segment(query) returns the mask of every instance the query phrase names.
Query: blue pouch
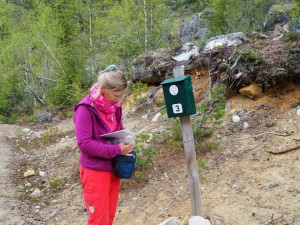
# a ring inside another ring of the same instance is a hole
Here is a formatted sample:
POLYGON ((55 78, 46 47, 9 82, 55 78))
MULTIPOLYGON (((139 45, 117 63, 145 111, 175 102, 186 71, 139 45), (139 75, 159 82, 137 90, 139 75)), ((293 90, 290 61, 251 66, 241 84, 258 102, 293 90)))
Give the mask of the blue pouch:
POLYGON ((131 156, 125 156, 121 155, 114 158, 113 159, 113 170, 117 178, 123 178, 127 179, 131 177, 133 173, 135 167, 136 159, 136 153, 134 150, 129 153, 133 155, 131 156))

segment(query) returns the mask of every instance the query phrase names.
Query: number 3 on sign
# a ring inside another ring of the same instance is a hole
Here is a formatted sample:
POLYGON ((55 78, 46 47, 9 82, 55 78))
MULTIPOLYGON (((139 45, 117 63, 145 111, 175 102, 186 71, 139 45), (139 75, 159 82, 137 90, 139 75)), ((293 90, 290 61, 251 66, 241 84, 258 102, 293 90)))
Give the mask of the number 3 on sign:
POLYGON ((183 112, 182 105, 183 104, 173 104, 172 107, 174 115, 175 114, 182 113, 183 112))

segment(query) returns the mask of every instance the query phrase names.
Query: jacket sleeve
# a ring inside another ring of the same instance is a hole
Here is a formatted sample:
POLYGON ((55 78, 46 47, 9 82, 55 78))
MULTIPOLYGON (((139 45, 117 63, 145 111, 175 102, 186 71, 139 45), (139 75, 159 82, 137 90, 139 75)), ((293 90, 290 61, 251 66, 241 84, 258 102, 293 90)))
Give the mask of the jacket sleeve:
POLYGON ((92 135, 92 131, 93 127, 91 114, 87 106, 79 106, 76 111, 74 116, 75 130, 77 144, 81 152, 83 152, 87 155, 96 156, 106 158, 112 158, 116 156, 121 154, 121 150, 119 145, 111 145, 103 143, 102 144, 100 140, 93 139, 92 135))

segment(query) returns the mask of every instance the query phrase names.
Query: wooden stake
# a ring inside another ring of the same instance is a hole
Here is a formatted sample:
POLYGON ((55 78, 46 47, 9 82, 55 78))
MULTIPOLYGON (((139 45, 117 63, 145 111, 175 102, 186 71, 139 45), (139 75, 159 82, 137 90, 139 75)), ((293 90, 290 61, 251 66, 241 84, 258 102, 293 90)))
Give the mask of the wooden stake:
MULTIPOLYGON (((186 160, 188 176, 190 188, 192 209, 192 216, 202 216, 201 199, 201 194, 199 178, 198 171, 198 167, 196 157, 195 149, 194 140, 191 123, 190 122, 190 116, 182 116, 184 117, 180 117, 182 136, 183 136, 183 140, 185 155, 185 160, 186 160)), ((184 68, 183 66, 181 67, 177 67, 173 69, 174 77, 177 77, 184 76, 184 68)))

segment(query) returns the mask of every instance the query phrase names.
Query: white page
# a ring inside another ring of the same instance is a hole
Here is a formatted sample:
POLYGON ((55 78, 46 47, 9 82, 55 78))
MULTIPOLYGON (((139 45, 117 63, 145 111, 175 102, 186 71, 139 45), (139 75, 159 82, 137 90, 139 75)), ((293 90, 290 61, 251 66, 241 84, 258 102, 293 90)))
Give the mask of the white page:
POLYGON ((121 142, 129 143, 130 144, 134 144, 135 134, 127 130, 122 130, 118 131, 106 134, 101 135, 101 137, 104 137, 108 139, 109 143, 113 144, 117 144, 121 142))

